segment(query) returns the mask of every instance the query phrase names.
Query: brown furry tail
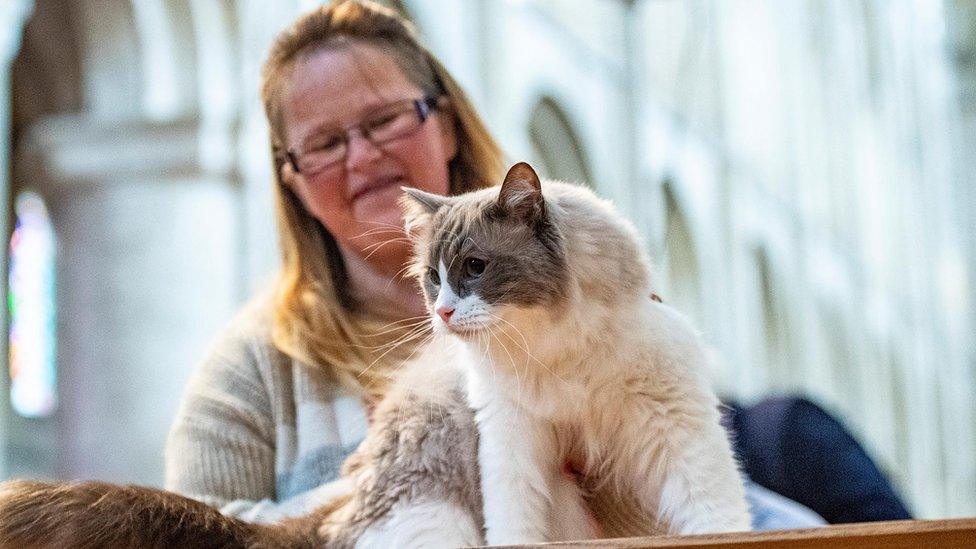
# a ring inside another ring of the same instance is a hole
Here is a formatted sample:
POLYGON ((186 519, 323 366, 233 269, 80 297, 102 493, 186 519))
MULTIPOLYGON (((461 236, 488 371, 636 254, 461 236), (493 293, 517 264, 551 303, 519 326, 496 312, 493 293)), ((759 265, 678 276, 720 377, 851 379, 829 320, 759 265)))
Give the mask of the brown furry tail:
POLYGON ((137 548, 243 548, 251 549, 276 547, 301 548, 316 546, 315 521, 291 521, 291 527, 252 524, 222 515, 215 509, 197 501, 164 491, 136 486, 121 486, 98 482, 63 483, 59 484, 25 481, 12 481, 0 484, 0 549, 137 548))

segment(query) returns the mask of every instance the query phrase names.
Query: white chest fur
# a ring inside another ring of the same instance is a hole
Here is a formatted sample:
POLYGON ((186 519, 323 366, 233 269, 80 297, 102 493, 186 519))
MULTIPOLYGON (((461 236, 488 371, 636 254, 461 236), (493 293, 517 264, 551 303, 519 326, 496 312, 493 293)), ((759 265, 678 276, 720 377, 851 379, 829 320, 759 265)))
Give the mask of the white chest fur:
MULTIPOLYGON (((607 477, 634 502, 657 519, 659 524, 647 524, 650 533, 662 524, 672 533, 698 533, 749 529, 749 518, 741 482, 725 432, 718 424, 717 400, 702 382, 705 354, 695 332, 678 320, 674 325, 589 349, 586 353, 573 352, 587 360, 570 363, 529 358, 522 368, 513 368, 522 358, 467 346, 460 356, 467 370, 467 391, 470 404, 475 408, 480 438, 480 459, 487 537, 489 544, 538 542, 596 536, 577 486, 563 472, 567 460, 589 473, 607 477), (583 530, 566 531, 568 524, 587 525, 583 530)), ((659 321, 671 314, 655 304, 645 310, 659 321)), ((539 354, 551 358, 544 348, 539 354)))

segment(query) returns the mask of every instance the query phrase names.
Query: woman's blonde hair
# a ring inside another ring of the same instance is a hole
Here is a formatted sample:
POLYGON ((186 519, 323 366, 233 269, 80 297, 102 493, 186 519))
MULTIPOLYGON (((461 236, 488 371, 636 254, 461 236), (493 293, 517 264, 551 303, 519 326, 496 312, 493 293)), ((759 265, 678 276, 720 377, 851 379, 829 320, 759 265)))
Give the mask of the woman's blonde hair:
POLYGON ((322 50, 356 44, 369 45, 387 54, 410 81, 426 94, 447 99, 444 113, 453 118, 459 153, 449 162, 450 192, 454 195, 490 185, 500 180, 503 155, 463 91, 438 60, 419 42, 415 28, 396 12, 379 4, 361 0, 340 0, 307 13, 278 35, 264 64, 262 75, 262 98, 269 123, 274 168, 276 209, 282 265, 277 284, 272 340, 279 350, 305 363, 327 368, 340 384, 365 395, 380 396, 393 365, 405 355, 395 352, 382 356, 374 350, 378 342, 368 334, 378 332, 377 323, 362 313, 348 291, 348 275, 335 239, 315 217, 306 211, 299 199, 281 178, 286 148, 282 108, 288 82, 296 61, 322 50))

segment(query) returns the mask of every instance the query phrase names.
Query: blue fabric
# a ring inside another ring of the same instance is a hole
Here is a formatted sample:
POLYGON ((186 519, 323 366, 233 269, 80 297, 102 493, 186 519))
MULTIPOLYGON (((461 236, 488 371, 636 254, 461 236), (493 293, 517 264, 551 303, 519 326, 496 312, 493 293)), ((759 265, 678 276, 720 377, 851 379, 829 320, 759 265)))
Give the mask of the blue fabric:
POLYGON ((770 398, 750 407, 729 406, 726 417, 736 452, 747 475, 756 483, 810 508, 830 523, 843 523, 909 519, 911 515, 889 482, 860 445, 841 423, 815 404, 801 397, 770 398))
POLYGON ((745 486, 747 499, 752 517, 752 529, 759 531, 818 527, 826 524, 825 520, 810 509, 752 482, 747 481, 745 486))
POLYGON ((331 445, 324 445, 311 451, 300 459, 291 471, 284 473, 279 473, 276 480, 276 492, 278 500, 284 500, 308 491, 338 478, 342 464, 347 457, 355 451, 359 444, 358 442, 349 446, 331 445))

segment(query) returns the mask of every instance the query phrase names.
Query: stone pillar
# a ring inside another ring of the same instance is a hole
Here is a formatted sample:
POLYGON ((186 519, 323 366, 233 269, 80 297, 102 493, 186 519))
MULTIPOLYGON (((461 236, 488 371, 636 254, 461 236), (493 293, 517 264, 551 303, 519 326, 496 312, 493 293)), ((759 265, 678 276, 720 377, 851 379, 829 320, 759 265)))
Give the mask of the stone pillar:
MULTIPOLYGON (((0 5, 0 190, 0 226, 10 226, 6 215, 10 208, 10 186, 9 175, 10 171, 11 105, 11 65, 20 48, 22 36, 22 29, 33 9, 33 0, 4 0, 0 5)), ((9 401, 7 346, 6 332, 9 318, 3 312, 3 335, 0 339, 0 361, 4 371, 0 378, 0 480, 6 476, 6 416, 10 408, 9 401)), ((7 271, 7 256, 5 252, 0 257, 0 272, 5 279, 7 271)), ((0 285, 0 302, 6 303, 6 283, 0 285)), ((3 250, 8 248, 4 242, 3 250)))
POLYGON ((164 442, 187 381, 211 341, 239 305, 233 284, 238 266, 234 250, 238 240, 234 188, 226 179, 203 171, 196 160, 200 132, 197 120, 170 123, 99 120, 85 114, 54 117, 35 123, 18 144, 17 171, 31 174, 31 185, 45 198, 59 243, 57 276, 59 405, 48 441, 37 435, 36 423, 23 446, 34 455, 9 460, 10 472, 161 486, 164 442))
MULTIPOLYGON (((959 352, 957 371, 960 379, 969 381, 969 396, 976 392, 976 386, 970 381, 976 379, 976 273, 976 174, 976 102, 976 3, 964 0, 946 0, 945 5, 945 17, 947 25, 947 47, 955 94, 953 112, 957 126, 955 140, 952 144, 953 184, 949 197, 955 206, 958 223, 953 232, 957 237, 960 252, 941 274, 949 296, 962 302, 951 307, 959 314, 950 327, 952 336, 959 339, 956 343, 959 352)), ((976 497, 970 496, 976 486, 976 468, 970 460, 966 473, 957 486, 956 501, 950 501, 949 513, 957 516, 976 514, 976 497)), ((958 428, 972 433, 976 428, 976 414, 970 412, 958 428)), ((970 437, 970 449, 976 441, 970 437)), ((951 389, 955 392, 957 387, 952 384, 951 389)), ((967 454, 958 452, 961 457, 967 454)))

